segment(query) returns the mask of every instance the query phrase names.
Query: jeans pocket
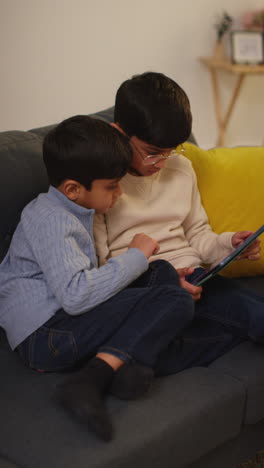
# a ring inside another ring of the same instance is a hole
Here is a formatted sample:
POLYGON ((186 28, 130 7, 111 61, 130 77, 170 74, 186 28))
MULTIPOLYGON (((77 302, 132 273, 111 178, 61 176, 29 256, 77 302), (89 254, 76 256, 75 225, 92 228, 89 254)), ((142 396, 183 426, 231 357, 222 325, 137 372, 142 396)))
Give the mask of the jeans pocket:
POLYGON ((28 338, 27 349, 27 354, 24 349, 23 357, 27 359, 27 364, 32 368, 47 371, 57 371, 71 368, 75 363, 77 359, 77 346, 72 331, 53 329, 41 327, 28 338))

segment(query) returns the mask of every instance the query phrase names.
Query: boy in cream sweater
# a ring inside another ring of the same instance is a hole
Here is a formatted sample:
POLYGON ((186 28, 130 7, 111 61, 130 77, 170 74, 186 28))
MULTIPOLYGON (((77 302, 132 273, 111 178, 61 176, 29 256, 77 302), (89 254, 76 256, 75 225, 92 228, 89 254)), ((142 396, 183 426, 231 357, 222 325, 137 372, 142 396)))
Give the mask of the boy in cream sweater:
MULTIPOLYGON (((97 217, 95 221, 95 234, 97 249, 101 265, 110 258, 124 252, 132 235, 139 230, 157 239, 160 249, 149 260, 166 259, 179 271, 186 267, 186 276, 181 278, 181 285, 194 297, 196 314, 194 320, 186 335, 182 337, 181 347, 175 345, 175 353, 170 347, 169 358, 161 359, 156 371, 162 374, 174 372, 192 365, 205 365, 235 345, 239 339, 248 339, 249 334, 254 340, 264 336, 263 326, 258 330, 248 329, 247 321, 249 316, 264 312, 264 300, 248 292, 244 292, 232 281, 218 276, 204 284, 203 288, 194 286, 192 282, 201 272, 201 264, 213 264, 228 254, 251 234, 252 231, 228 232, 218 235, 212 231, 206 214, 201 202, 195 174, 191 164, 184 156, 184 144, 191 132, 192 117, 188 97, 181 87, 171 79, 159 73, 150 72, 133 77, 122 84, 117 92, 115 106, 115 127, 129 137, 133 153, 133 159, 129 172, 123 179, 121 183, 123 194, 113 209, 104 216, 97 217), (182 148, 177 154, 175 147, 182 148)), ((244 257, 255 261, 259 258, 260 244, 258 239, 244 253, 244 257)))

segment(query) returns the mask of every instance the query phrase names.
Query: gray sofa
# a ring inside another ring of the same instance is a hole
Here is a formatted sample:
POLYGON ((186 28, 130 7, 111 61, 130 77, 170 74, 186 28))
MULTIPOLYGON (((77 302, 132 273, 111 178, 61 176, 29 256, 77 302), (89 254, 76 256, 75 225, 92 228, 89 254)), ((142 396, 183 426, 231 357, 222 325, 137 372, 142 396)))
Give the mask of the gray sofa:
MULTIPOLYGON (((0 412, 1 416, 0 467, 43 468, 161 468, 229 468, 233 467, 264 447, 264 348, 248 343, 241 344, 206 368, 196 367, 162 379, 157 379, 150 394, 138 401, 124 402, 109 397, 107 402, 114 421, 115 431, 115 440, 108 445, 99 441, 71 419, 53 402, 52 397, 55 387, 66 376, 62 374, 40 374, 24 367, 16 352, 11 352, 6 340, 4 332, 0 329, 0 412)), ((0 209, 1 215, 0 238, 0 261, 6 252, 23 207, 40 192, 47 189, 48 184, 42 160, 42 138, 52 126, 27 131, 15 131, 0 133, 0 209)), ((264 276, 238 280, 247 286, 264 294, 264 276)), ((113 108, 96 115, 109 122, 113 116, 113 108)))

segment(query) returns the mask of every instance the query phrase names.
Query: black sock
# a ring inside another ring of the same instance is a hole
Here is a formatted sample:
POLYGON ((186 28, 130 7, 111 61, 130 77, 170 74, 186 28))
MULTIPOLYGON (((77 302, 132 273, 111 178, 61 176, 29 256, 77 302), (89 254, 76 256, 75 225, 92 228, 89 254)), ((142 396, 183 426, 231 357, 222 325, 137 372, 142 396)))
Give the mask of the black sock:
POLYGON ((85 425, 100 438, 105 441, 110 441, 113 436, 113 431, 112 424, 104 403, 104 396, 110 385, 113 377, 114 372, 111 366, 104 361, 95 357, 79 371, 75 373, 58 387, 55 396, 56 400, 76 419, 85 425))
POLYGON ((136 363, 126 363, 122 365, 114 375, 110 389, 111 393, 118 398, 124 400, 130 400, 135 399, 141 396, 147 392, 150 388, 154 377, 154 373, 152 369, 146 366, 136 363))

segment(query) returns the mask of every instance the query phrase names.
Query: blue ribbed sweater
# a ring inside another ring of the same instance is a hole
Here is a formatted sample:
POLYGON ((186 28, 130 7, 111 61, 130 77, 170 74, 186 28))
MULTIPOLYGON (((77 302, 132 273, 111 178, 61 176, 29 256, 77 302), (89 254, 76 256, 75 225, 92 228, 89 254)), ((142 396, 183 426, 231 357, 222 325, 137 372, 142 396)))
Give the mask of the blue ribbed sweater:
POLYGON ((85 208, 76 204, 70 200, 54 187, 50 187, 48 193, 41 194, 26 206, 22 213, 20 221, 15 232, 8 252, 0 266, 0 325, 5 329, 10 346, 13 349, 32 333, 46 322, 58 309, 62 308, 71 315, 76 315, 84 313, 95 307, 120 291, 135 279, 148 268, 148 261, 140 250, 133 248, 118 257, 112 258, 103 266, 98 268, 93 236, 93 224, 94 210, 85 208))

